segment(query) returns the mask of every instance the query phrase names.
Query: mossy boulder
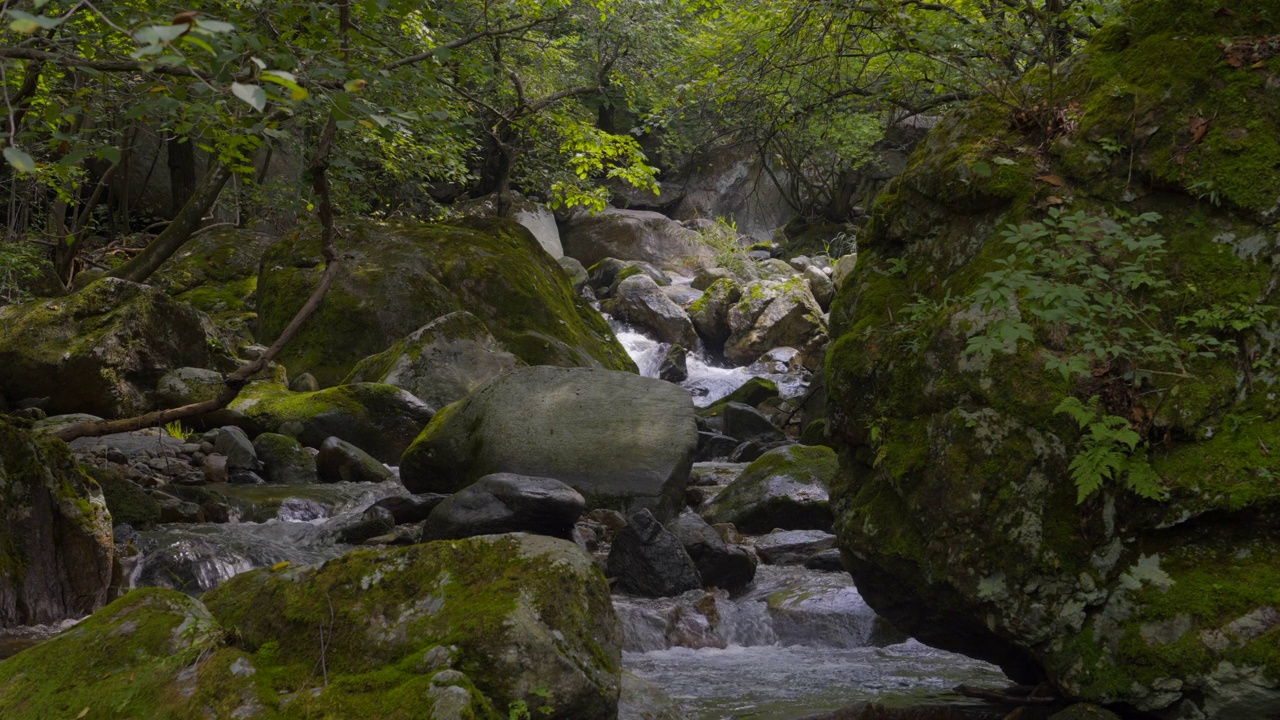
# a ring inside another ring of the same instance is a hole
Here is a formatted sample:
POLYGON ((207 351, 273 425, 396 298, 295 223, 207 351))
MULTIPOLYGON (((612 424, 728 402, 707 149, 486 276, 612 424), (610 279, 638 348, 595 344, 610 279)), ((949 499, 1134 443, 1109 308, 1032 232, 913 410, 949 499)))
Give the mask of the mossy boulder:
MULTIPOLYGON (((778 347, 791 347, 801 351, 807 367, 814 368, 821 364, 821 349, 827 341, 827 328, 823 312, 803 278, 795 277, 779 281, 759 280, 744 288, 740 299, 728 309, 726 321, 730 333, 724 344, 724 357, 730 361, 740 365, 750 365, 768 351, 778 347)), ((789 271, 791 266, 782 263, 789 271)))
MULTIPOLYGON (((506 350, 527 363, 634 370, 633 364, 601 315, 575 294, 563 271, 526 229, 512 221, 495 218, 463 218, 454 225, 432 225, 413 222, 383 223, 356 220, 343 228, 342 252, 349 256, 322 306, 277 358, 294 374, 311 373, 325 386, 339 383, 360 360, 388 349, 399 340, 441 316, 458 311, 469 311, 483 322, 506 350)), ((258 288, 258 337, 274 338, 282 331, 311 293, 322 271, 319 230, 306 226, 285 236, 264 254, 258 288)))
MULTIPOLYGON (((1157 212, 1168 252, 1152 270, 1172 283, 1171 293, 1154 298, 1142 319, 1164 332, 1179 333, 1178 318, 1216 307, 1277 305, 1280 282, 1273 257, 1280 199, 1280 56, 1237 62, 1219 43, 1277 34, 1280 17, 1274 2, 1137 2, 1065 66, 1053 84, 1054 104, 1072 119, 1051 139, 992 98, 979 99, 944 118, 877 201, 852 274, 840 289, 832 312, 833 344, 827 356, 829 436, 841 449, 841 471, 831 490, 840 545, 864 599, 894 625, 930 644, 998 662, 1016 679, 1050 681, 1066 696, 1103 704, 1122 703, 1162 718, 1220 717, 1263 718, 1280 711, 1280 623, 1268 620, 1280 602, 1276 541, 1280 534, 1280 487, 1273 448, 1280 440, 1272 332, 1264 323, 1216 335, 1246 350, 1193 361, 1185 379, 1156 375, 1123 409, 1151 441, 1149 457, 1167 500, 1143 500, 1112 481, 1081 505, 1069 466, 1082 447, 1079 427, 1053 410, 1067 396, 1084 397, 1124 385, 1123 367, 1097 367, 1093 378, 1071 383, 1045 367, 1071 340, 1070 333, 1031 321, 1033 339, 995 351, 989 360, 965 352, 969 341, 995 319, 967 299, 1013 250, 999 235, 1005 226, 1043 219, 1051 206, 1094 214, 1157 212)), ((1046 102, 1046 78, 1034 76, 1020 91, 1046 102)))
POLYGON ((270 483, 291 484, 309 484, 317 481, 317 460, 296 438, 280 434, 267 432, 259 435, 253 441, 254 452, 261 463, 265 480, 270 483))
POLYGON ((570 542, 538 536, 501 535, 382 551, 356 551, 318 567, 299 566, 241 574, 204 596, 204 603, 177 592, 155 588, 134 590, 75 627, 0 663, 0 717, 15 720, 73 717, 87 707, 94 718, 177 720, 192 718, 287 720, 322 717, 355 720, 503 720, 514 703, 523 703, 539 716, 558 719, 611 718, 617 713, 621 668, 621 629, 610 602, 607 581, 588 556, 570 542))
POLYGON ((673 517, 682 505, 698 437, 691 398, 682 388, 659 380, 615 371, 542 367, 518 368, 497 378, 437 414, 400 460, 401 480, 413 492, 453 493, 486 475, 503 472, 559 480, 583 494, 589 508, 606 507, 626 512, 649 508, 661 519, 673 517))
POLYGON ((107 277, 65 297, 0 308, 0 367, 4 367, 0 388, 7 398, 50 397, 46 410, 52 414, 84 412, 110 418, 134 415, 153 409, 156 384, 167 371, 180 367, 228 368, 230 362, 208 316, 152 287, 107 277))
POLYGON ((399 388, 375 383, 356 383, 308 393, 295 393, 275 381, 259 381, 246 386, 228 409, 239 416, 238 424, 244 425, 254 435, 264 432, 278 433, 295 438, 303 445, 318 448, 328 437, 336 437, 353 444, 382 462, 395 463, 433 416, 432 410, 411 394, 399 388))
POLYGON ((114 555, 111 519, 100 487, 80 469, 63 441, 19 429, 0 418, 0 628, 36 624, 47 624, 84 615, 102 607, 108 598, 114 555))
POLYGON ((607 258, 648 262, 665 269, 678 270, 711 264, 713 253, 710 248, 697 234, 658 212, 635 210, 611 209, 595 214, 579 213, 561 227, 561 240, 565 255, 576 258, 589 268, 607 258))
POLYGON ((462 399, 475 388, 504 371, 523 364, 519 358, 504 350, 482 322, 469 312, 461 311, 440 317, 399 341, 385 351, 360 361, 343 383, 376 382, 406 389, 425 403, 434 411, 462 399))
POLYGON ((829 530, 833 521, 827 486, 834 480, 838 466, 836 455, 831 449, 818 446, 788 445, 768 451, 753 462, 731 483, 702 509, 703 516, 711 523, 733 523, 740 531, 750 533, 766 533, 776 528, 787 530, 829 530))
MULTIPOLYGON (((356 551, 317 567, 296 567, 277 572, 265 569, 236 576, 205 596, 204 601, 223 627, 234 631, 246 652, 252 653, 268 687, 295 691, 321 683, 313 670, 323 661, 331 678, 341 679, 322 694, 362 691, 370 696, 400 688, 400 693, 425 683, 433 655, 442 656, 438 662, 464 674, 498 708, 521 700, 534 710, 549 707, 548 719, 608 718, 616 714, 621 668, 621 627, 612 609, 607 582, 590 557, 572 543, 541 535, 490 535, 381 551, 356 551), (323 653, 315 631, 318 626, 331 628, 323 653)), ((349 713, 343 717, 372 718, 380 715, 349 713)))
POLYGON ((127 524, 136 529, 150 529, 161 519, 161 506, 143 488, 127 479, 114 469, 96 467, 88 465, 81 465, 81 470, 96 482, 101 491, 113 525, 127 524))

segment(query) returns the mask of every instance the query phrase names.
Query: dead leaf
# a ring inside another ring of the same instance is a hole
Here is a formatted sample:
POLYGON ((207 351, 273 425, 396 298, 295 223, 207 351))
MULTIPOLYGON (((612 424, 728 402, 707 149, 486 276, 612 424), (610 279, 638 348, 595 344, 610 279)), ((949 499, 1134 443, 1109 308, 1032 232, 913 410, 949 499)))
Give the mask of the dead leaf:
POLYGON ((1210 119, 1196 116, 1190 116, 1188 122, 1189 128, 1194 135, 1188 147, 1197 145, 1203 140, 1209 129, 1211 123, 1210 119))
POLYGON ((1215 11, 1215 15, 1225 17, 1233 17, 1237 14, 1231 9, 1226 7, 1220 7, 1215 11))
POLYGON ((87 706, 76 716, 76 720, 80 720, 81 718, 85 718, 89 712, 90 708, 91 707, 87 706))
POLYGON ((1051 206, 1060 206, 1065 204, 1065 201, 1061 198, 1057 196, 1050 196, 1045 200, 1045 204, 1051 206))
POLYGON ((1056 175, 1045 175, 1035 178, 1039 181, 1058 187, 1062 187, 1066 184, 1064 179, 1056 175))

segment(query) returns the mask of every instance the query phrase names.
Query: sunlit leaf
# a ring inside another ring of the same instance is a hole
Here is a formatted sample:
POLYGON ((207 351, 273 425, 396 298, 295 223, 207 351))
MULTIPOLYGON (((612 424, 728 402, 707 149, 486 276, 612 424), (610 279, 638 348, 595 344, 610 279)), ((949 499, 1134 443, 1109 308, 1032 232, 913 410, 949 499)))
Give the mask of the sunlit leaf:
POLYGON ((256 110, 261 111, 265 108, 266 100, 266 92, 261 86, 233 82, 231 88, 236 97, 248 104, 256 110))
POLYGON ((13 168, 19 172, 27 173, 35 171, 35 165, 34 161, 30 155, 21 149, 16 147, 7 147, 2 151, 5 158, 13 168))

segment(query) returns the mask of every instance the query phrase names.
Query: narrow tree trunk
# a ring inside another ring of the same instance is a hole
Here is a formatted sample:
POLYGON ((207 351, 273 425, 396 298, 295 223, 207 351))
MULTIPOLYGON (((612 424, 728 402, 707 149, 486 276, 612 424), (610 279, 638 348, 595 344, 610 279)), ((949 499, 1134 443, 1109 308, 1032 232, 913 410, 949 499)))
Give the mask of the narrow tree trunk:
POLYGON ((211 162, 209 169, 196 187, 188 202, 184 204, 173 220, 139 255, 106 275, 141 283, 145 281, 188 240, 208 211, 213 206, 226 183, 233 174, 229 166, 219 162, 211 162))
POLYGON ((171 212, 175 217, 184 207, 196 190, 196 160, 193 142, 176 137, 169 137, 165 144, 170 182, 171 212))

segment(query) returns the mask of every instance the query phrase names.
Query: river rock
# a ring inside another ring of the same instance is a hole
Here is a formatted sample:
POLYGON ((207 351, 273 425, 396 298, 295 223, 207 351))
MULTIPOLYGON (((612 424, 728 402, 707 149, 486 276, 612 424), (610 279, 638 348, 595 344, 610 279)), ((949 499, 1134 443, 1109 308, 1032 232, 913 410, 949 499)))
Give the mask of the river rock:
POLYGON ((730 335, 725 344, 725 358, 740 365, 750 364, 770 349, 782 346, 799 347, 817 366, 822 361, 818 351, 827 341, 826 327, 822 311, 806 283, 798 279, 785 282, 757 281, 743 290, 742 298, 729 309, 727 317, 730 335))
POLYGON ((101 489, 113 525, 127 524, 134 528, 144 530, 151 529, 160 520, 161 510, 159 504, 138 485, 126 479, 114 469, 83 465, 79 467, 96 482, 101 489))
POLYGON ((714 267, 710 268, 699 268, 689 286, 694 290, 706 291, 716 282, 723 279, 734 281, 737 279, 731 270, 720 267, 714 267))
POLYGON ((804 564, 812 556, 835 547, 836 539, 833 534, 819 530, 779 530, 756 538, 754 545, 757 554, 762 562, 773 565, 795 565, 804 564))
POLYGON ((590 267, 588 284, 599 297, 606 298, 612 297, 618 286, 623 280, 636 275, 646 275, 660 287, 671 286, 671 278, 661 270, 647 262, 631 260, 621 260, 614 258, 606 258, 590 267))
POLYGON ((374 504, 386 508, 392 513, 396 525, 419 523, 426 520, 435 507, 449 497, 448 495, 428 493, 418 495, 394 496, 381 499, 374 504))
POLYGON ((63 441, 21 430, 0 419, 0 628, 51 623, 91 613, 107 602, 114 558, 111 519, 100 487, 78 467, 63 441))
POLYGON ((739 530, 749 533, 765 533, 777 528, 789 530, 831 530, 832 514, 828 494, 828 484, 833 481, 837 470, 837 457, 830 448, 790 445, 771 450, 752 463, 723 491, 702 508, 702 514, 711 523, 733 523, 739 530))
POLYGON ((579 261, 574 258, 568 257, 559 257, 557 262, 568 276, 571 283, 575 291, 579 291, 584 287, 588 285, 589 275, 585 266, 579 261))
POLYGON ((551 720, 615 717, 621 672, 621 628, 611 605, 607 584, 588 556, 568 542, 540 536, 504 535, 383 550, 358 550, 322 565, 264 569, 239 575, 198 600, 170 590, 137 589, 75 627, 0 664, 0 715, 9 720, 33 720, 68 716, 67 707, 109 707, 119 717, 295 718, 299 709, 335 718, 389 717, 384 707, 407 709, 405 717, 504 718, 511 703, 519 702, 551 720), (264 678, 294 678, 286 684, 261 688, 264 678), (113 657, 112 672, 102 672, 104 659, 113 657))
POLYGON ((678 538, 665 529, 646 508, 629 516, 627 525, 618 532, 613 541, 606 563, 606 574, 617 579, 617 586, 622 590, 645 597, 668 597, 678 595, 688 590, 700 589, 702 582, 696 567, 678 538))
POLYGON ((671 214, 678 220, 690 220, 696 218, 725 218, 731 220, 736 231, 756 241, 767 242, 772 239, 776 230, 786 225, 795 215, 795 211, 780 188, 792 181, 782 167, 765 167, 765 162, 750 143, 713 149, 691 161, 689 176, 680 182, 685 194, 671 214))
POLYGON ((240 422, 254 433, 273 432, 294 437, 305 446, 318 447, 328 437, 337 437, 359 447, 383 462, 394 463, 434 414, 431 408, 409 392, 392 386, 373 383, 341 385, 312 393, 294 393, 276 381, 259 381, 247 385, 229 408, 240 415, 240 422))
MULTIPOLYGON (((599 313, 577 296, 561 268, 526 229, 512 221, 496 218, 462 218, 447 226, 406 221, 387 223, 353 221, 343 228, 343 252, 351 255, 319 310, 277 357, 294 375, 309 371, 325 386, 339 383, 360 360, 382 351, 442 315, 464 310, 475 315, 504 347, 526 363, 633 370, 634 365, 599 313)), ((304 303, 322 272, 319 232, 309 225, 289 233, 265 253, 258 290, 259 335, 275 338, 304 303)))
POLYGON ((662 342, 693 347, 698 340, 692 324, 684 310, 665 295, 652 279, 643 275, 635 275, 622 281, 618 286, 612 308, 615 318, 648 329, 662 342))
POLYGON ((704 586, 713 586, 735 594, 740 592, 754 579, 757 563, 755 558, 744 546, 727 544, 717 531, 705 522, 697 513, 687 510, 667 524, 667 529, 677 537, 698 571, 704 586))
POLYGON ((687 349, 678 344, 673 344, 666 352, 659 367, 659 379, 678 384, 688 379, 687 360, 687 349))
POLYGON ((376 505, 372 505, 364 510, 359 518, 342 528, 338 534, 338 541, 349 544, 360 544, 372 538, 384 535, 393 529, 397 524, 393 515, 389 509, 376 505))
POLYGON ((574 524, 585 510, 585 501, 577 491, 557 480, 503 473, 486 476, 444 500, 428 516, 423 532, 422 541, 465 538, 479 535, 515 532, 528 532, 571 540, 574 524))
POLYGON ((695 457, 695 462, 704 462, 727 459, 740 444, 738 440, 717 432, 709 431, 698 431, 698 447, 695 457))
POLYGON ((742 299, 742 290, 735 280, 725 278, 715 282, 705 291, 702 297, 690 306, 688 313, 698 335, 709 350, 719 353, 723 351, 725 344, 732 332, 728 320, 730 309, 742 299))
MULTIPOLYGON (((1076 382, 1051 369, 1080 339, 1071 324, 1027 339, 984 356, 964 351, 997 318, 970 300, 1013 249, 1001 234, 1008 227, 1047 220, 1053 199, 1070 196, 1070 212, 1113 219, 1155 211, 1163 218, 1133 235, 1161 234, 1165 250, 1142 271, 1173 290, 1151 296, 1142 317, 1160 332, 1183 336, 1177 320, 1237 303, 1272 305, 1279 299, 1268 254, 1280 201, 1280 165, 1258 162, 1258 139, 1280 137, 1275 91, 1238 54, 1233 62, 1187 62, 1187 57, 1222 58, 1222 38, 1271 37, 1280 32, 1269 1, 1245 0, 1228 9, 1155 0, 1121 5, 1116 21, 1075 57, 1057 81, 1061 107, 1081 107, 1089 121, 1057 141, 1045 163, 999 164, 1005 148, 1018 147, 1035 135, 1008 124, 1009 112, 988 98, 951 111, 917 149, 905 173, 880 192, 855 268, 833 305, 833 341, 827 364, 831 434, 845 460, 832 490, 839 540, 864 599, 897 627, 929 644, 995 662, 1019 682, 1047 681, 1066 696, 1159 718, 1265 718, 1280 712, 1280 631, 1261 619, 1276 609, 1280 488, 1271 469, 1280 432, 1278 398, 1269 387, 1253 385, 1234 352, 1197 360, 1193 379, 1145 386, 1123 410, 1104 388, 1135 392, 1116 367, 1076 382), (1083 503, 1073 474, 1094 444, 1070 417, 1052 412, 1068 397, 1087 402, 1092 394, 1104 395, 1103 408, 1154 430, 1151 446, 1132 455, 1149 461, 1160 499, 1139 497, 1126 486, 1127 477, 1107 477, 1083 503), (1146 98, 1138 112, 1095 81, 1102 75, 1146 98), (1114 160, 1099 148, 1103 137, 1136 137, 1143 140, 1114 160), (904 328, 890 325, 921 306, 937 308, 904 328), (1209 137, 1190 148, 1188 118, 1209 137), (988 178, 970 171, 983 161, 995 169, 988 178)), ((1236 341, 1261 350, 1248 361, 1258 368, 1277 362, 1266 323, 1242 331, 1236 341)))
POLYGON ((830 306, 835 294, 835 285, 829 276, 816 266, 809 266, 802 272, 813 296, 824 313, 830 306))
POLYGON ((523 363, 516 356, 504 351, 481 321, 469 312, 460 311, 440 317, 399 341, 388 350, 360 361, 344 380, 344 384, 372 382, 395 386, 410 392, 425 403, 433 412, 464 397, 481 384, 504 371, 523 363))
POLYGON ((646 261, 665 269, 676 270, 711 262, 712 253, 698 235, 660 213, 648 211, 608 209, 598 214, 579 213, 572 218, 562 227, 561 238, 565 254, 576 258, 589 267, 606 258, 646 261))
POLYGON ((263 473, 268 482, 283 484, 309 484, 317 481, 317 471, 316 458, 294 438, 276 433, 263 433, 254 439, 253 446, 256 454, 263 467, 263 473))
POLYGON ((395 479, 395 474, 378 460, 354 445, 336 437, 329 437, 321 443, 316 461, 317 472, 319 481, 327 483, 340 482, 362 482, 377 483, 395 479))
POLYGON ((804 561, 804 568, 826 572, 847 572, 840 552, 838 548, 832 548, 830 549, 821 551, 812 555, 804 561))
POLYGON ((233 473, 238 470, 258 471, 261 467, 253 443, 242 429, 232 426, 215 429, 205 435, 203 440, 214 443, 214 452, 226 457, 226 463, 228 471, 233 473))
POLYGON ((48 397, 46 412, 52 414, 82 412, 109 418, 137 415, 154 408, 156 383, 170 370, 181 367, 229 368, 231 360, 223 351, 209 317, 152 287, 107 277, 65 297, 0 307, 0 367, 4 367, 0 388, 6 396, 18 398, 48 397))
POLYGON ((485 475, 498 472, 559 479, 582 494, 590 507, 609 507, 626 511, 649 507, 660 517, 672 517, 683 503, 684 490, 697 441, 692 402, 687 392, 672 384, 627 373, 597 370, 544 367, 518 368, 491 381, 461 401, 442 410, 401 458, 401 479, 410 492, 455 492, 485 475))

